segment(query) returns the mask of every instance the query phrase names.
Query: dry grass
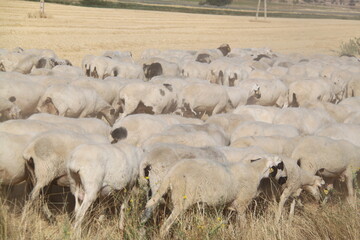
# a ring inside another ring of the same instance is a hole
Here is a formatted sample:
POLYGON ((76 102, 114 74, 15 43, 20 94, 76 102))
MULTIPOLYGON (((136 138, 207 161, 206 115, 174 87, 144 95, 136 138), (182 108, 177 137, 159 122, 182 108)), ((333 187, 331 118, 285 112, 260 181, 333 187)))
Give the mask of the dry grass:
MULTIPOLYGON (((257 207, 247 212, 247 223, 236 222, 234 215, 219 208, 204 208, 196 206, 180 216, 179 221, 175 223, 166 239, 247 239, 286 239, 299 240, 308 239, 321 240, 325 239, 350 240, 360 239, 360 202, 358 198, 355 209, 339 200, 335 199, 323 207, 318 207, 312 200, 303 199, 306 203, 304 209, 297 208, 296 214, 292 223, 287 222, 286 217, 278 224, 274 224, 274 212, 277 206, 270 202, 258 203, 257 207)), ((159 239, 159 226, 169 214, 160 207, 159 217, 154 217, 144 227, 139 222, 141 214, 145 204, 145 193, 137 190, 132 193, 131 199, 126 211, 126 224, 123 234, 119 229, 118 204, 122 201, 120 197, 115 197, 115 206, 110 213, 105 214, 107 203, 102 203, 93 208, 92 214, 85 221, 81 239, 87 240, 96 239, 120 239, 120 235, 125 239, 159 239)), ((11 208, 2 201, 0 211, 0 238, 5 239, 77 239, 71 227, 71 215, 61 210, 56 216, 56 223, 50 224, 44 220, 37 210, 32 209, 26 217, 23 224, 18 224, 22 221, 19 207, 11 208)))
POLYGON ((39 2, 1 0, 0 5, 0 48, 12 49, 18 46, 25 48, 46 48, 54 50, 60 57, 68 59, 74 64, 79 66, 84 55, 89 54, 99 54, 105 50, 128 50, 133 52, 135 59, 139 57, 142 51, 149 48, 170 49, 191 49, 214 48, 223 43, 228 43, 233 47, 245 48, 252 47, 271 47, 275 52, 311 54, 315 53, 336 54, 333 50, 338 50, 341 43, 355 36, 359 28, 359 21, 319 19, 288 19, 270 18, 270 23, 258 22, 249 22, 253 17, 224 16, 193 14, 115 9, 101 9, 70 6, 45 3, 45 13, 53 17, 47 19, 35 18, 28 18, 27 13, 39 10, 39 2))

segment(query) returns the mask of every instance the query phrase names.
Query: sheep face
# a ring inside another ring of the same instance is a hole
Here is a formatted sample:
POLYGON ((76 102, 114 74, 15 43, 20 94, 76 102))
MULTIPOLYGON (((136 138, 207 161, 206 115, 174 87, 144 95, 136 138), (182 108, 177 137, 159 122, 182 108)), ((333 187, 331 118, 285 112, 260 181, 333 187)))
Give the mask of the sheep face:
POLYGON ((48 97, 41 103, 39 102, 37 109, 40 112, 47 113, 55 115, 59 115, 59 111, 58 110, 55 106, 51 98, 49 97, 48 97))
POLYGON ((6 111, 1 112, 1 117, 0 115, 1 119, 3 117, 7 119, 18 119, 22 117, 21 110, 18 106, 14 105, 12 107, 5 110, 6 111))
POLYGON ((256 99, 260 99, 261 97, 260 87, 256 82, 252 88, 253 95, 256 99))

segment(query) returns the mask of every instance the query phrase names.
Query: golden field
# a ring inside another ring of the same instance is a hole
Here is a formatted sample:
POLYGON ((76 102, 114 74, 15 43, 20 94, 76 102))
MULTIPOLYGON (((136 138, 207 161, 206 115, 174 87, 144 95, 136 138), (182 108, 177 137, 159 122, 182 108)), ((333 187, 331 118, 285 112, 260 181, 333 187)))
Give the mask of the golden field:
POLYGON ((94 54, 98 55, 105 50, 114 50, 131 51, 137 59, 143 50, 151 48, 166 49, 188 49, 215 48, 224 42, 235 48, 268 47, 276 52, 285 53, 301 53, 306 54, 321 53, 334 55, 342 42, 360 35, 359 21, 322 19, 293 19, 269 18, 270 22, 252 22, 253 17, 226 16, 133 10, 89 8, 46 3, 44 9, 49 18, 29 18, 28 15, 37 12, 39 8, 39 2, 0 0, 0 48, 10 49, 20 46, 24 48, 46 48, 54 50, 60 58, 67 58, 75 65, 79 65, 84 54, 94 54))

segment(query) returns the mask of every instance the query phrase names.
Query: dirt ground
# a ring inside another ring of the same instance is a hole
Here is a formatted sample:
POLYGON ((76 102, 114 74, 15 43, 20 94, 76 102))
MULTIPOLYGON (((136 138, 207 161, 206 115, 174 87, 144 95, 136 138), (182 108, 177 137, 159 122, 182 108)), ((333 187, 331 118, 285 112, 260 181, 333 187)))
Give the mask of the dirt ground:
POLYGON ((308 19, 291 19, 269 18, 269 22, 253 22, 253 17, 224 16, 132 10, 87 8, 46 3, 45 10, 49 17, 44 19, 27 17, 29 13, 35 13, 39 8, 39 3, 35 2, 7 0, 0 0, 0 48, 10 49, 20 46, 24 48, 46 48, 54 50, 59 57, 68 59, 79 66, 84 55, 89 54, 99 55, 103 50, 112 50, 131 51, 136 59, 140 56, 142 51, 149 48, 168 49, 191 49, 214 48, 225 42, 235 48, 268 47, 276 52, 285 53, 301 53, 306 54, 321 53, 334 55, 342 42, 360 35, 360 22, 348 20, 308 19))

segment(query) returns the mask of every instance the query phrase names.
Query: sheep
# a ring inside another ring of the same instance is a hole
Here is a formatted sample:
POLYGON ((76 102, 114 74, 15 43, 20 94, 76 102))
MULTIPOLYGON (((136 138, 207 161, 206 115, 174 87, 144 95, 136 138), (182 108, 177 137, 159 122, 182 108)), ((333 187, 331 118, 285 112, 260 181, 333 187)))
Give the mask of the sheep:
POLYGON ((299 136, 299 131, 294 127, 290 125, 279 125, 262 122, 254 121, 250 122, 246 122, 241 124, 236 128, 235 129, 231 135, 231 142, 233 142, 237 140, 237 139, 241 137, 252 136, 278 136, 290 137, 288 138, 299 136))
POLYGON ((347 90, 346 88, 347 93, 347 97, 360 97, 360 81, 359 77, 356 78, 357 75, 354 75, 352 79, 350 79, 347 85, 347 90))
POLYGON ((145 78, 146 80, 150 80, 152 77, 161 75, 169 77, 175 77, 180 76, 180 69, 178 64, 177 63, 168 61, 159 57, 154 57, 141 61, 145 78))
MULTIPOLYGON (((74 228, 77 229, 80 227, 86 212, 90 206, 96 199, 98 194, 102 196, 108 195, 115 190, 123 190, 130 189, 134 186, 139 174, 139 167, 142 151, 135 147, 124 143, 108 144, 105 143, 101 144, 83 144, 74 149, 67 164, 67 173, 69 177, 71 192, 74 194, 76 202, 75 211, 75 219, 74 228), (83 202, 79 205, 79 200, 83 202)), ((121 211, 120 228, 123 231, 124 223, 123 217, 124 205, 122 205, 121 211)))
POLYGON ((50 75, 62 75, 64 74, 74 76, 84 76, 82 69, 79 67, 72 66, 68 65, 58 65, 54 67, 53 67, 50 73, 50 75))
POLYGON ((5 185, 14 185, 26 180, 25 165, 25 161, 23 158, 22 154, 27 144, 33 136, 25 134, 23 135, 11 134, 13 133, 0 132, 0 184, 5 185))
MULTIPOLYGON (((350 204, 354 203, 354 195, 353 182, 354 172, 358 172, 360 165, 360 148, 347 141, 341 140, 334 140, 327 137, 313 136, 304 136, 299 142, 292 153, 291 158, 296 160, 299 166, 311 174, 319 173, 320 175, 325 177, 345 179, 348 193, 347 199, 350 204)), ((318 198, 318 192, 314 196, 318 198)))
POLYGON ((213 147, 197 147, 189 146, 181 144, 165 143, 157 143, 145 149, 141 162, 140 167, 140 171, 139 182, 141 186, 147 190, 149 198, 156 193, 162 180, 169 170, 178 162, 184 159, 191 159, 200 158, 213 159, 220 162, 227 162, 225 155, 220 151, 213 147))
POLYGON ((238 138, 234 141, 232 141, 230 146, 232 147, 241 148, 253 146, 259 147, 263 149, 267 152, 273 154, 279 155, 283 155, 289 157, 290 157, 293 151, 301 137, 288 137, 277 135, 275 136, 254 136, 242 137, 238 138))
POLYGON ((218 162, 200 158, 180 161, 170 170, 161 183, 159 189, 146 204, 146 208, 143 214, 142 221, 144 223, 149 219, 154 209, 158 204, 163 195, 168 192, 169 188, 171 189, 171 199, 174 207, 171 214, 160 229, 160 236, 164 237, 178 216, 194 204, 202 202, 211 206, 215 206, 223 204, 230 204, 230 207, 238 213, 238 216, 243 215, 249 203, 257 194, 261 178, 269 177, 272 168, 283 162, 279 157, 266 155, 259 158, 255 159, 250 163, 245 164, 241 163, 222 164, 218 162))
POLYGON ((82 62, 81 66, 83 71, 85 75, 86 76, 90 77, 91 75, 91 67, 92 61, 97 57, 93 55, 85 55, 82 60, 82 62))
POLYGON ((335 123, 324 127, 315 132, 314 135, 327 137, 331 138, 335 140, 346 140, 355 145, 359 147, 360 147, 360 125, 356 124, 335 123))
POLYGON ((61 116, 74 117, 80 117, 95 116, 99 115, 103 116, 110 125, 114 124, 115 118, 115 109, 97 94, 95 90, 88 89, 69 85, 67 84, 55 84, 48 87, 43 95, 39 100, 37 108, 39 112, 44 112, 52 114, 61 116))
POLYGON ((306 103, 316 101, 316 100, 328 102, 333 102, 335 99, 335 94, 333 90, 331 85, 326 81, 321 79, 314 79, 310 80, 302 80, 293 82, 289 86, 289 106, 300 107, 298 106, 304 107, 306 103))
POLYGON ((163 121, 164 121, 170 125, 175 124, 185 124, 200 125, 204 123, 202 120, 194 118, 187 118, 179 115, 161 114, 160 115, 156 115, 163 121))
POLYGON ((234 108, 235 108, 241 105, 245 105, 254 101, 254 99, 258 99, 262 97, 261 96, 260 86, 255 83, 251 89, 250 90, 241 88, 239 87, 224 87, 224 88, 227 92, 231 103, 234 108))
POLYGON ((121 89, 118 97, 118 101, 114 102, 117 103, 117 106, 112 105, 117 109, 117 112, 121 112, 121 118, 125 117, 128 115, 136 113, 149 113, 153 114, 170 113, 176 110, 178 97, 175 91, 174 93, 172 86, 167 84, 158 84, 147 82, 140 83, 132 83, 127 85, 121 89))
POLYGON ((90 78, 86 77, 87 78, 80 78, 70 83, 73 86, 95 90, 97 94, 103 98, 108 104, 112 104, 115 99, 116 99, 120 89, 122 88, 116 87, 109 86, 109 81, 107 80, 103 80, 90 78))
POLYGON ((113 76, 122 78, 133 79, 141 79, 141 80, 145 79, 145 77, 142 66, 136 63, 130 62, 117 62, 115 66, 113 67, 110 75, 113 76))
POLYGON ((209 65, 208 64, 195 61, 187 61, 182 67, 181 71, 181 75, 184 77, 197 78, 205 80, 208 78, 209 65))
POLYGON ((175 133, 202 132, 209 134, 209 136, 215 140, 218 145, 222 146, 226 146, 230 144, 230 139, 229 137, 219 125, 213 124, 205 123, 207 124, 174 124, 165 129, 164 132, 175 133))
POLYGON ((10 52, 0 56, 0 62, 2 66, 4 71, 9 72, 18 72, 24 74, 29 74, 31 71, 33 69, 40 59, 41 58, 37 55, 31 54, 18 53, 10 52))
POLYGON ((155 76, 157 77, 153 77, 150 81, 152 83, 162 84, 166 84, 171 85, 174 91, 178 93, 187 85, 193 83, 207 83, 203 81, 203 80, 195 78, 187 78, 173 77, 155 76))
POLYGON ((17 79, 17 74, 12 74, 7 77, 0 79, 0 96, 7 99, 14 98, 16 99, 16 104, 21 110, 22 117, 26 118, 27 117, 36 111, 36 107, 39 100, 45 91, 45 87, 40 84, 30 80, 22 77, 19 79, 17 79), (10 78, 13 77, 13 79, 10 78))
POLYGON ((213 139, 209 133, 202 131, 181 132, 177 132, 165 131, 160 133, 151 136, 143 142, 142 147, 145 148, 157 143, 173 143, 180 144, 197 147, 213 146, 217 146, 219 144, 218 143, 214 138, 213 139))
MULTIPOLYGON (((225 77, 225 73, 225 69, 227 69, 232 65, 236 65, 229 58, 225 57, 220 57, 222 58, 218 58, 215 60, 211 60, 211 63, 209 64, 207 78, 205 79, 212 83, 221 85, 225 85, 229 86, 229 81, 226 81, 225 77)), ((234 83, 235 81, 235 76, 230 76, 233 77, 234 79, 234 83)), ((238 66, 238 69, 240 69, 240 66, 238 66)), ((226 76, 226 77, 230 77, 228 76, 226 76)))
POLYGON ((352 112, 354 113, 350 113, 346 119, 345 118, 344 123, 355 124, 360 124, 360 112, 352 112))
POLYGON ((244 122, 250 121, 254 121, 253 117, 247 114, 238 114, 230 113, 226 113, 224 114, 217 114, 209 117, 206 121, 206 123, 211 123, 216 124, 224 129, 225 132, 230 136, 236 127, 240 124, 244 122))
POLYGON ((230 87, 234 86, 238 86, 240 82, 249 78, 249 73, 252 70, 250 66, 246 66, 245 64, 238 64, 234 63, 236 64, 229 64, 225 69, 224 68, 222 73, 220 70, 219 74, 220 76, 223 75, 223 85, 230 86, 230 87))
MULTIPOLYGON (((44 122, 55 124, 58 126, 69 125, 69 126, 73 125, 79 128, 83 129, 84 130, 80 132, 82 132, 90 134, 98 134, 106 137, 110 137, 111 127, 103 121, 99 119, 93 118, 75 118, 63 117, 46 113, 39 113, 31 115, 28 119, 29 120, 38 120, 44 122)), ((71 128, 72 132, 73 131, 75 130, 71 128)))
POLYGON ((195 57, 196 61, 204 63, 209 63, 213 61, 218 58, 226 56, 231 52, 231 48, 230 48, 229 44, 223 44, 216 49, 207 49, 199 50, 195 55, 195 57))
POLYGON ((253 98, 251 103, 247 104, 253 104, 265 106, 269 106, 288 107, 288 87, 281 80, 277 79, 273 80, 269 79, 264 80, 262 79, 246 79, 248 80, 240 81, 238 87, 247 89, 251 89, 256 83, 259 87, 261 92, 261 98, 253 98))
POLYGON ((1 97, 0 98, 0 122, 2 122, 11 119, 16 119, 21 118, 21 110, 16 104, 16 97, 12 96, 8 99, 1 97))
POLYGON ((210 116, 211 115, 217 114, 225 111, 229 111, 233 108, 230 101, 229 97, 225 89, 220 86, 209 84, 192 83, 185 85, 179 95, 179 101, 181 101, 181 106, 180 108, 183 116, 194 116, 200 118, 206 114, 210 116))
MULTIPOLYGON (((34 187, 30 194, 30 198, 23 212, 26 213, 30 207, 39 196, 42 189, 53 181, 58 185, 64 187, 69 186, 69 182, 66 169, 66 164, 70 157, 71 151, 81 144, 86 143, 109 143, 108 139, 100 135, 81 134, 62 130, 56 130, 50 131, 38 135, 33 138, 25 148, 23 152, 23 157, 25 160, 26 167, 30 175, 30 179, 34 185, 34 187)), ((52 219, 51 214, 48 214, 47 218, 52 219)))
POLYGON ((159 115, 139 114, 129 115, 116 121, 112 128, 111 134, 115 142, 118 140, 117 131, 114 130, 123 126, 127 131, 127 138, 121 141, 140 147, 146 139, 153 135, 161 132, 170 125, 159 117, 159 115))
POLYGON ((306 190, 316 195, 317 188, 322 186, 325 182, 321 177, 311 174, 298 166, 295 160, 288 157, 282 157, 283 162, 285 167, 284 172, 286 176, 286 182, 281 186, 282 190, 279 203, 278 205, 278 209, 275 215, 275 222, 279 222, 281 217, 284 205, 286 201, 289 197, 294 197, 294 198, 291 204, 289 217, 291 221, 292 217, 293 218, 296 199, 300 194, 302 190, 306 190))
POLYGON ((16 119, 14 120, 10 120, 0 123, 0 132, 4 132, 8 133, 22 135, 26 135, 24 134, 35 136, 40 133, 52 130, 66 130, 81 133, 85 133, 86 131, 81 127, 80 126, 68 123, 63 123, 59 124, 42 121, 33 119, 16 119))
POLYGON ((255 121, 260 121, 268 123, 273 123, 273 120, 275 116, 280 110, 279 108, 275 107, 256 105, 249 105, 241 106, 241 105, 234 109, 232 113, 234 114, 243 115, 248 115, 252 117, 255 121))
POLYGON ((318 101, 320 100, 316 100, 311 102, 307 103, 302 107, 306 108, 315 109, 320 109, 321 111, 325 110, 335 121, 341 123, 345 121, 345 120, 355 109, 351 106, 343 104, 336 104, 328 102, 318 101))
POLYGON ((325 126, 329 124, 335 123, 335 120, 324 110, 317 109, 297 108, 286 108, 278 111, 273 120, 273 124, 285 124, 290 125, 295 127, 299 130, 301 134, 310 135, 320 128, 325 126))
POLYGON ((51 58, 45 57, 41 57, 32 69, 32 73, 34 69, 51 69, 55 67, 56 66, 72 66, 71 62, 70 61, 65 59, 51 58))

